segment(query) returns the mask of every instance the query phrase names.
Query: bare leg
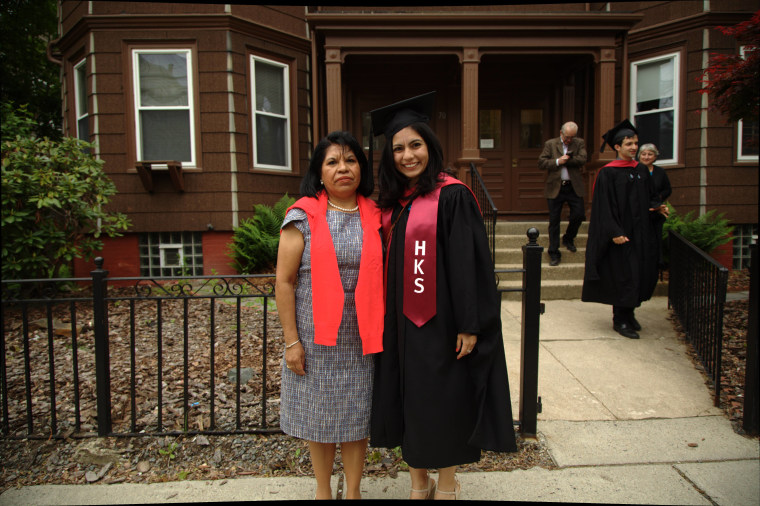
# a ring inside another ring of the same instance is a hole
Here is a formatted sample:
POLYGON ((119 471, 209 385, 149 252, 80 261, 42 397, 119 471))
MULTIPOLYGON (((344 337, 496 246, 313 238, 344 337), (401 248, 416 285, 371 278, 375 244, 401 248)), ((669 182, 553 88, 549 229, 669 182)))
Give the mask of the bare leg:
POLYGON ((317 484, 316 499, 333 499, 331 490, 330 481, 335 457, 336 443, 322 443, 309 441, 309 446, 313 468, 317 484))
POLYGON ((456 490, 456 483, 455 476, 456 466, 450 466, 452 467, 443 468, 438 470, 438 474, 439 478, 437 491, 435 495, 435 499, 455 499, 455 495, 453 494, 456 490), (452 492, 448 493, 441 494, 441 492, 452 492))
POLYGON ((345 499, 361 499, 360 483, 362 478, 366 454, 368 440, 366 438, 361 440, 349 442, 341 442, 341 453, 346 481, 345 486, 345 499))
MULTIPOLYGON (((410 465, 409 469, 411 481, 411 489, 416 490, 428 490, 428 473, 427 469, 413 468, 410 465)), ((427 499, 427 494, 416 492, 410 492, 410 499, 427 499)))

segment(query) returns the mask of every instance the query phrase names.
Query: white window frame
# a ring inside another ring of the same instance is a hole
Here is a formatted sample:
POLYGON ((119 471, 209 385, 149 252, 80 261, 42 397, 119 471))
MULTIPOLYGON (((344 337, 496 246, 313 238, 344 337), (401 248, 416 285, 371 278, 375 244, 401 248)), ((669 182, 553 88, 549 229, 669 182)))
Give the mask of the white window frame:
POLYGON ((260 169, 274 170, 288 172, 292 171, 292 156, 291 152, 292 140, 290 112, 290 79, 289 75, 290 67, 287 63, 280 62, 265 58, 252 54, 250 58, 251 107, 252 140, 253 154, 253 168, 260 169), (259 163, 258 159, 257 134, 256 119, 257 115, 262 115, 284 119, 285 121, 285 152, 286 160, 285 165, 275 165, 259 163), (256 109, 256 91, 255 64, 257 61, 278 67, 283 68, 283 82, 284 114, 276 114, 271 112, 261 111, 256 109))
MULTIPOLYGON (((737 126, 737 160, 742 162, 747 161, 752 161, 756 162, 760 159, 759 155, 742 155, 743 147, 743 120, 739 120, 737 126)), ((742 45, 739 49, 740 57, 743 58, 745 57, 745 52, 746 46, 742 45)))
POLYGON ((174 244, 170 244, 162 243, 159 245, 160 257, 160 268, 180 268, 184 266, 184 249, 182 243, 174 244), (179 252, 178 259, 179 257, 179 264, 171 264, 167 257, 167 252, 170 250, 178 250, 179 252))
MULTIPOLYGON (((680 102, 681 86, 680 82, 681 78, 680 52, 674 52, 631 62, 630 91, 630 117, 633 124, 636 125, 637 83, 638 66, 673 59, 673 102, 672 107, 649 110, 644 113, 638 113, 639 116, 646 114, 662 113, 671 110, 673 111, 673 144, 672 148, 673 158, 669 159, 657 159, 658 165, 670 165, 678 163, 680 131, 680 102)), ((658 146, 659 150, 662 151, 662 147, 658 146)))
MULTIPOLYGON (((193 51, 189 48, 133 48, 132 53, 133 94, 136 156, 137 160, 143 160, 142 131, 142 125, 140 119, 140 112, 144 110, 189 110, 190 160, 179 160, 184 168, 196 168, 196 136, 195 113, 194 74, 193 51), (188 102, 187 106, 140 106, 140 91, 139 58, 140 54, 152 54, 162 54, 181 53, 186 55, 187 61, 187 86, 188 102)), ((166 165, 153 165, 152 169, 169 169, 166 165)))
POLYGON ((82 138, 82 133, 80 130, 80 121, 89 118, 89 104, 87 103, 86 62, 86 57, 73 66, 74 86, 74 102, 76 135, 78 139, 90 142, 92 133, 88 131, 87 138, 82 138), (84 83, 79 78, 80 70, 83 66, 85 70, 84 83), (85 99, 83 104, 80 98, 83 90, 85 99))

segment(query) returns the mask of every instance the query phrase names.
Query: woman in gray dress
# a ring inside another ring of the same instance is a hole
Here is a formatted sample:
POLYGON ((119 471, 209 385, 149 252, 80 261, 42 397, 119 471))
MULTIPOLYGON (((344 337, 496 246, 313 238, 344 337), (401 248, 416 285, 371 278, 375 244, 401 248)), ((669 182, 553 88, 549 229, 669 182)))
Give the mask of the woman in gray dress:
POLYGON ((360 485, 366 453, 373 382, 374 362, 372 354, 382 351, 383 312, 382 299, 382 246, 380 232, 380 214, 370 197, 374 188, 372 173, 359 143, 347 132, 332 132, 316 146, 307 172, 301 184, 302 197, 288 211, 282 226, 276 272, 276 300, 285 342, 281 388, 280 426, 285 433, 308 441, 317 486, 316 499, 332 499, 330 483, 337 442, 341 444, 341 452, 346 482, 346 499, 360 499, 360 485))

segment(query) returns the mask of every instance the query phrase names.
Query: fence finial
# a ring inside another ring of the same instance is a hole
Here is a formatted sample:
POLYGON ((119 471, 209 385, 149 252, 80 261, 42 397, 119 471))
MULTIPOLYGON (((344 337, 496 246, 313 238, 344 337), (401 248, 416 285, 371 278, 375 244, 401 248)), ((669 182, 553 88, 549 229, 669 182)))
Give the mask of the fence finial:
POLYGON ((530 227, 527 232, 527 235, 529 239, 529 244, 532 245, 536 245, 539 234, 539 231, 534 227, 530 227))
POLYGON ((102 257, 96 257, 94 260, 95 265, 97 269, 102 269, 104 264, 104 258, 102 257))

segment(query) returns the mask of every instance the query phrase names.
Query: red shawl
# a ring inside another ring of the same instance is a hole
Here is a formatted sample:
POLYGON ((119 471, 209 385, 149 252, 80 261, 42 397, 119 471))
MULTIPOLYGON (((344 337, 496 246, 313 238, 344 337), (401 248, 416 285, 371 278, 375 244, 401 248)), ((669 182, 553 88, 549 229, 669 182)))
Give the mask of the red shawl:
MULTIPOLYGON (((323 191, 318 194, 317 198, 303 197, 287 210, 298 208, 306 212, 311 234, 312 307, 315 331, 315 343, 330 346, 336 346, 338 332, 343 315, 345 296, 340 276, 335 249, 326 218, 327 206, 327 193, 323 191)), ((374 202, 358 194, 357 199, 363 233, 359 273, 355 293, 356 308, 359 330, 364 354, 381 352, 384 314, 384 306, 379 299, 383 291, 383 279, 382 244, 379 232, 380 224, 380 213, 374 202)))

